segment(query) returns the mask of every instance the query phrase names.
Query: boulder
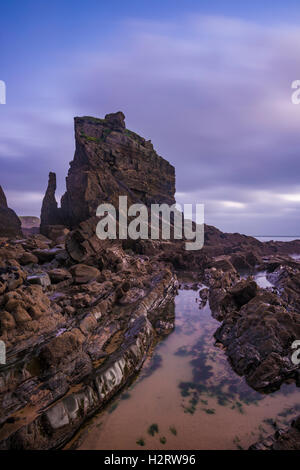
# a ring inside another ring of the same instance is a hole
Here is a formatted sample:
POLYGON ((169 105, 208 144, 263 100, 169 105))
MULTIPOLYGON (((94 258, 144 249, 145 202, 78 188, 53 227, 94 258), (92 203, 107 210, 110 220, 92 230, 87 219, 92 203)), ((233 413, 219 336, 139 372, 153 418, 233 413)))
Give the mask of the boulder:
POLYGON ((76 284, 84 284, 94 280, 98 279, 100 275, 100 271, 97 268, 83 264, 79 264, 72 266, 70 269, 73 279, 76 284))
POLYGON ((272 391, 278 389, 283 381, 296 375, 297 367, 291 361, 292 352, 291 345, 295 338, 300 337, 300 320, 298 314, 287 311, 283 302, 274 294, 267 291, 259 290, 256 296, 242 306, 239 311, 233 310, 226 315, 222 325, 215 334, 216 339, 226 347, 226 352, 235 371, 240 375, 245 375, 248 383, 255 389, 261 391, 272 391))
POLYGON ((38 258, 34 254, 29 252, 25 252, 19 259, 19 261, 21 265, 36 264, 38 263, 38 258))
POLYGON ((51 270, 48 273, 52 283, 57 283, 62 281, 67 280, 72 278, 72 276, 68 270, 63 268, 55 268, 51 270))
POLYGON ((49 275, 45 272, 41 272, 43 273, 37 273, 33 275, 28 276, 27 278, 27 282, 30 284, 36 284, 46 288, 51 285, 51 281, 49 275))
POLYGON ((38 259, 40 263, 45 263, 50 262, 58 255, 63 253, 65 249, 57 247, 53 247, 55 248, 38 249, 34 250, 33 253, 38 259))

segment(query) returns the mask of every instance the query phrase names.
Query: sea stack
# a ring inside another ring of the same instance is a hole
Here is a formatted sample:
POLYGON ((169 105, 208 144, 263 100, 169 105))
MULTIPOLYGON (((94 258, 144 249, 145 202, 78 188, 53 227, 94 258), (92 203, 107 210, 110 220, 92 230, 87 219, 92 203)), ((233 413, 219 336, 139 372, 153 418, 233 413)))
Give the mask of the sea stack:
POLYGON ((61 209, 57 209, 55 197, 56 181, 54 173, 50 173, 48 187, 44 199, 41 216, 41 232, 45 225, 58 225, 62 224, 71 229, 75 228, 82 222, 95 215, 98 205, 105 202, 109 202, 117 206, 119 195, 126 195, 129 203, 140 202, 149 206, 153 203, 162 203, 171 204, 175 203, 175 169, 171 164, 156 153, 151 142, 125 128, 125 117, 123 113, 119 112, 107 114, 104 119, 89 117, 75 117, 75 137, 76 145, 75 154, 66 179, 66 192, 61 199, 61 209))

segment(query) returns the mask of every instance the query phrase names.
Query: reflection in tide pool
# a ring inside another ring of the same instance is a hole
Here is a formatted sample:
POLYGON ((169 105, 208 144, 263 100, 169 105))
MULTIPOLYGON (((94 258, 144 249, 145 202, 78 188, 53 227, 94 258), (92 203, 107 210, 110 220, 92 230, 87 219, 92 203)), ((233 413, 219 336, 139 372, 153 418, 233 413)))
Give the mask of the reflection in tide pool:
POLYGON ((283 386, 280 391, 267 395, 260 394, 251 389, 244 380, 233 372, 223 351, 216 347, 213 335, 219 324, 211 315, 209 307, 199 308, 199 292, 192 290, 181 290, 175 300, 176 308, 176 329, 156 347, 153 356, 147 360, 137 380, 116 399, 105 412, 99 413, 79 434, 77 446, 81 449, 229 449, 244 448, 274 432, 274 418, 279 425, 286 424, 299 412, 299 392, 293 384, 283 386))

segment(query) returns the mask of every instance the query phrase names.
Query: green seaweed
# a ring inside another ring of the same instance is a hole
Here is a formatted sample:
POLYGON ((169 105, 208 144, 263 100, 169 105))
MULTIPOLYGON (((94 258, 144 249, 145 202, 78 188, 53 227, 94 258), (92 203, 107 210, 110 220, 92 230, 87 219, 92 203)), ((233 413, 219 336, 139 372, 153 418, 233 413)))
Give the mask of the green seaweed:
POLYGON ((102 125, 105 121, 104 119, 92 117, 93 116, 83 116, 83 119, 93 121, 91 122, 98 123, 102 123, 102 125))
POLYGON ((121 398, 122 400, 126 400, 130 398, 131 397, 130 393, 126 392, 122 394, 121 398))
POLYGON ((150 425, 147 432, 148 432, 149 435, 154 436, 156 432, 157 434, 159 431, 158 425, 155 423, 151 425, 150 425))
POLYGON ((108 409, 108 413, 109 413, 111 414, 114 410, 115 412, 116 407, 117 409, 118 404, 117 402, 115 403, 108 409))
POLYGON ((136 442, 137 445, 141 446, 145 446, 145 440, 143 438, 139 438, 136 442))

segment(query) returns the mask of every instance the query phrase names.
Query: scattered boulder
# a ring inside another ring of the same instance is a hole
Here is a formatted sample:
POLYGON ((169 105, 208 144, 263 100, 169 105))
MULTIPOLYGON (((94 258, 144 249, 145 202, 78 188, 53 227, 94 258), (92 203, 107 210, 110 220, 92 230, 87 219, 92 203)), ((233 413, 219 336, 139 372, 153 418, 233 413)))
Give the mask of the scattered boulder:
POLYGON ((58 324, 63 324, 64 321, 59 312, 56 308, 51 308, 50 301, 44 293, 40 285, 33 285, 27 286, 23 285, 15 290, 13 290, 5 293, 2 299, 0 318, 0 339, 6 343, 7 351, 11 355, 15 349, 21 348, 21 350, 27 347, 32 348, 36 344, 38 337, 50 332, 54 330, 58 324))
POLYGON ((24 252, 24 253, 19 259, 20 264, 23 265, 33 264, 37 264, 38 262, 39 261, 37 256, 36 256, 32 253, 28 252, 24 252))
POLYGON ((70 269, 71 274, 75 283, 78 284, 85 284, 91 281, 96 280, 100 277, 100 272, 97 268, 83 264, 79 264, 72 266, 70 269))
POLYGON ((50 262, 59 254, 63 253, 65 249, 56 247, 55 248, 37 249, 33 251, 33 253, 38 259, 40 263, 45 263, 50 262))
POLYGON ((46 288, 51 285, 51 281, 49 276, 48 273, 44 272, 40 272, 42 273, 36 273, 27 277, 27 282, 30 284, 36 284, 41 286, 44 288, 46 288))
POLYGON ((72 276, 70 272, 66 269, 62 268, 55 268, 51 270, 48 273, 52 283, 58 283, 72 278, 72 276))

